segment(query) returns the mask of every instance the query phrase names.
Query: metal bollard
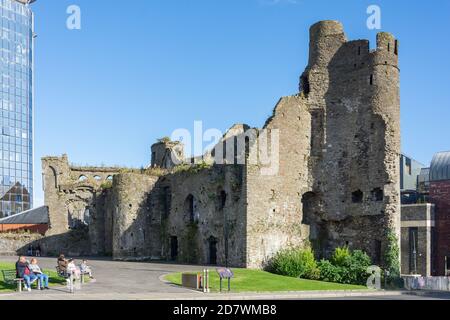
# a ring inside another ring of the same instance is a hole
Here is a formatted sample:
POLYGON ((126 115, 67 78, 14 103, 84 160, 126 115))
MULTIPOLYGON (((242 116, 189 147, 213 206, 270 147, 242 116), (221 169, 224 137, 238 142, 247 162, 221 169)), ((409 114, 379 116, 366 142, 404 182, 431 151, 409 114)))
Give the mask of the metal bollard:
POLYGON ((206 285, 207 293, 210 293, 209 280, 209 271, 210 270, 206 269, 206 285))
POLYGON ((202 284, 203 293, 206 293, 206 269, 203 269, 202 284))

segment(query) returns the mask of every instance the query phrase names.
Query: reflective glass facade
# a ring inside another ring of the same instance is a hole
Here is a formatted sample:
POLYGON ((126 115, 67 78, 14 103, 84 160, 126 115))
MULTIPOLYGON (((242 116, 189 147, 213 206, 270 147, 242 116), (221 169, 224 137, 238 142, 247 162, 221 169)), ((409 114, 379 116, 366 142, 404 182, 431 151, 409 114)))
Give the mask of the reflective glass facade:
POLYGON ((14 0, 0 0, 0 88, 0 217, 13 215, 32 208, 33 183, 33 140, 32 113, 33 107, 33 14, 29 6, 14 0))

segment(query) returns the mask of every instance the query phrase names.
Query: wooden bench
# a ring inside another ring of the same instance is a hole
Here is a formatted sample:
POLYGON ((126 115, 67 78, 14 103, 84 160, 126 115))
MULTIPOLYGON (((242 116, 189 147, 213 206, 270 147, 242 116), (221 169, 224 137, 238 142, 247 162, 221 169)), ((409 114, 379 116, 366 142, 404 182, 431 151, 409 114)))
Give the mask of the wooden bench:
MULTIPOLYGON (((62 269, 61 267, 57 266, 56 269, 57 274, 62 278, 68 280, 72 277, 71 276, 67 271, 62 269)), ((80 275, 80 280, 83 285, 85 282, 85 276, 89 276, 89 272, 81 272, 80 275)))
MULTIPOLYGON (((3 279, 6 284, 15 285, 17 286, 17 290, 18 292, 22 292, 22 287, 24 283, 24 279, 22 278, 17 278, 17 275, 16 270, 2 270, 3 279)), ((30 283, 31 285, 36 282, 37 285, 37 289, 40 290, 40 280, 39 282, 37 277, 30 283)))

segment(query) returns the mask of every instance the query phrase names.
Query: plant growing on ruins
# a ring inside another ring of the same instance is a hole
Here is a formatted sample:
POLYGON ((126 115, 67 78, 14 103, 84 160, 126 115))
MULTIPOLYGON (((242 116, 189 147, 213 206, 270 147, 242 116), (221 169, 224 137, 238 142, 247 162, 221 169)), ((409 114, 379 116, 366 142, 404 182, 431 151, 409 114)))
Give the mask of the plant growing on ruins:
POLYGON ((339 248, 339 247, 335 249, 335 251, 331 259, 331 263, 334 265, 341 266, 343 266, 350 257, 351 259, 351 253, 348 247, 346 245, 345 247, 339 248))
POLYGON ((103 182, 100 186, 101 189, 106 190, 111 189, 113 185, 113 182, 108 180, 108 181, 103 182))
POLYGON ((397 235, 391 229, 387 235, 387 247, 385 253, 385 267, 389 272, 391 277, 400 277, 400 252, 397 235))
POLYGON ((212 169, 212 165, 204 161, 201 162, 193 165, 185 164, 179 165, 174 168, 173 172, 176 173, 186 173, 193 174, 198 173, 204 170, 212 169))
POLYGON ((195 223, 189 223, 186 229, 185 235, 182 240, 183 250, 182 249, 183 256, 183 260, 189 263, 198 263, 198 255, 199 257, 198 248, 198 225, 195 223))
POLYGON ((171 142, 171 141, 170 137, 166 137, 168 136, 164 137, 160 139, 156 140, 160 143, 167 143, 171 142))
POLYGON ((305 248, 298 248, 283 250, 276 254, 269 263, 268 267, 268 271, 277 274, 299 278, 312 279, 319 279, 319 270, 315 259, 313 250, 309 247, 305 248))

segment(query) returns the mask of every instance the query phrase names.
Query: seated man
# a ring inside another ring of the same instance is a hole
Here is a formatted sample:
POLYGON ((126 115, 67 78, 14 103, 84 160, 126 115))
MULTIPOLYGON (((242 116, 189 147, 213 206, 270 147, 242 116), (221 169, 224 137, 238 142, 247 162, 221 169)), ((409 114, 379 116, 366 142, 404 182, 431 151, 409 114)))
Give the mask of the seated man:
POLYGON ((37 263, 37 259, 33 258, 28 266, 32 274, 33 274, 37 277, 40 282, 40 286, 41 290, 47 289, 48 291, 49 287, 49 283, 48 285, 49 279, 48 275, 44 274, 41 269, 37 263))
POLYGON ((31 291, 31 283, 35 281, 38 278, 33 274, 32 274, 28 266, 28 262, 27 262, 25 257, 21 256, 20 256, 18 261, 16 263, 16 274, 17 278, 24 279, 25 283, 25 289, 29 291, 31 291))
POLYGON ((68 262, 65 257, 64 254, 60 254, 60 255, 57 261, 58 265, 58 272, 62 275, 63 275, 67 274, 67 270, 68 262))

